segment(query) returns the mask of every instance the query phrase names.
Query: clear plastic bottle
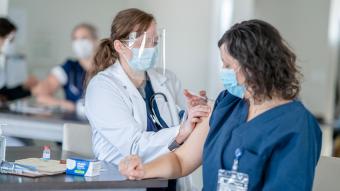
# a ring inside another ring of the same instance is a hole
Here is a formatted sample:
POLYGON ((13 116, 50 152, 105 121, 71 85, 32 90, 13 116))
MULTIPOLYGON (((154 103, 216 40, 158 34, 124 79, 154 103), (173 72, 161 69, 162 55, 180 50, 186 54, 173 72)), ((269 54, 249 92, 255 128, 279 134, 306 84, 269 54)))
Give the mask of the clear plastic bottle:
POLYGON ((6 147, 6 138, 7 137, 3 136, 2 128, 3 124, 0 124, 0 162, 3 161, 5 161, 6 147))
POLYGON ((9 174, 29 175, 39 174, 39 172, 36 167, 25 165, 18 164, 13 162, 1 161, 0 164, 0 173, 9 174))

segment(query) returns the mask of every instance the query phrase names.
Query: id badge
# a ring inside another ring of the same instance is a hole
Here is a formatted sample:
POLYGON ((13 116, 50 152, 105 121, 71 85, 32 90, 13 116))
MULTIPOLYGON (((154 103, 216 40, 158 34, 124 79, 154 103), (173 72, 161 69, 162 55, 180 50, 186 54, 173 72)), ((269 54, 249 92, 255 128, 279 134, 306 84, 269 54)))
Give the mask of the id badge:
POLYGON ((235 171, 228 171, 221 169, 220 169, 218 173, 218 178, 217 191, 247 191, 248 187, 249 180, 249 176, 247 174, 235 171))
POLYGON ((246 191, 248 190, 249 178, 248 174, 244 173, 238 171, 239 160, 243 153, 241 148, 237 148, 235 151, 235 157, 233 163, 232 170, 228 171, 230 170, 219 169, 218 173, 217 186, 217 191, 246 191))

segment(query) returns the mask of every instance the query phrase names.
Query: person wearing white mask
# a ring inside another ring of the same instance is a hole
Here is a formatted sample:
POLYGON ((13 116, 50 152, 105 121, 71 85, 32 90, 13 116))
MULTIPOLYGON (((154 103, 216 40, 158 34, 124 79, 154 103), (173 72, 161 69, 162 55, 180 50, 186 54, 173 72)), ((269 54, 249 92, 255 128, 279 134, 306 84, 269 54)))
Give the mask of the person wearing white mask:
POLYGON ((14 77, 10 76, 8 65, 8 59, 17 56, 14 46, 14 41, 17 29, 17 28, 9 19, 5 18, 0 18, 0 100, 1 102, 14 100, 29 96, 31 95, 31 89, 36 85, 37 81, 34 76, 29 76, 23 83, 19 82, 13 84, 10 79, 14 77))
POLYGON ((66 111, 75 112, 82 100, 83 92, 86 73, 91 67, 94 51, 96 47, 97 43, 97 31, 95 27, 89 24, 83 23, 78 25, 73 29, 72 34, 72 48, 77 59, 78 60, 68 60, 63 64, 54 68, 46 79, 42 81, 33 89, 33 93, 37 98, 37 103, 48 106, 56 106, 66 111), (63 88, 65 97, 65 99, 58 99, 53 95, 61 88, 63 88))
MULTIPOLYGON (((206 104, 206 99, 182 90, 181 83, 175 74, 164 68, 164 54, 164 30, 160 33, 156 31, 157 25, 154 16, 138 9, 127 9, 119 12, 112 21, 110 37, 102 40, 95 55, 93 67, 89 73, 89 81, 85 95, 85 112, 92 128, 93 151, 97 158, 117 165, 124 157, 133 154, 138 154, 146 161, 150 161, 160 155, 171 151, 180 146, 190 134, 201 117, 208 116, 210 109, 206 104), (185 115, 181 116, 183 110, 187 111, 185 115), (183 91, 187 98, 187 104, 184 98, 183 91)), ((190 181, 187 178, 169 182, 169 187, 161 190, 179 190, 192 191, 190 181)), ((203 91, 200 96, 205 96, 203 91)))

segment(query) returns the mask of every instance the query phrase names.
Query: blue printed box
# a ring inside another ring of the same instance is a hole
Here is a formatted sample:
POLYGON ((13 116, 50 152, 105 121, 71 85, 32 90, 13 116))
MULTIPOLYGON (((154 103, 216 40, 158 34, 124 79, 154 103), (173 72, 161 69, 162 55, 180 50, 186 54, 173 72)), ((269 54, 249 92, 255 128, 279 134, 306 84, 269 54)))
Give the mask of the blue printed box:
POLYGON ((101 168, 101 164, 99 160, 95 160, 83 159, 69 158, 71 159, 67 159, 66 164, 67 169, 66 170, 66 174, 72 175, 85 176, 98 176, 100 173, 101 168))

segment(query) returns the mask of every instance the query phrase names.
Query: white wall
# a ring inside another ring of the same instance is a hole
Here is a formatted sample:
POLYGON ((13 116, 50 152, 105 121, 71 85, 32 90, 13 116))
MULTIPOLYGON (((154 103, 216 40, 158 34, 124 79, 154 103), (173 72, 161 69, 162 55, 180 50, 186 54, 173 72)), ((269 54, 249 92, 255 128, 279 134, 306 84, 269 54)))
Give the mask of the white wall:
POLYGON ((301 67, 304 77, 302 87, 301 97, 303 101, 312 112, 323 117, 329 122, 333 119, 335 70, 336 64, 331 59, 331 47, 328 40, 328 31, 330 4, 330 0, 298 0, 256 0, 255 7, 255 17, 267 21, 277 27, 280 32, 297 54, 298 63, 301 67))
POLYGON ((0 0, 0 16, 6 16, 8 11, 8 0, 0 0))
POLYGON ((66 58, 73 56, 71 45, 70 34, 74 26, 82 22, 88 22, 93 24, 98 27, 99 31, 101 37, 108 36, 110 31, 110 27, 113 16, 120 10, 124 8, 127 3, 123 0, 103 0, 99 1, 85 0, 60 0, 56 1, 48 0, 31 0, 27 1, 19 0, 11 0, 9 3, 9 15, 19 27, 18 35, 16 41, 18 49, 27 55, 28 63, 32 72, 40 77, 46 76, 50 68, 64 62, 66 58))
POLYGON ((128 0, 128 7, 137 7, 152 13, 156 18, 158 23, 158 27, 162 27, 166 28, 167 58, 167 67, 176 73, 179 78, 183 81, 183 86, 192 90, 197 91, 201 89, 207 89, 208 84, 207 79, 208 78, 207 73, 209 62, 209 52, 210 48, 212 3, 209 1, 185 0, 187 1, 179 0, 128 0))
POLYGON ((246 20, 253 18, 254 12, 254 0, 212 0, 213 6, 213 11, 210 19, 212 24, 210 40, 210 54, 209 52, 210 60, 209 64, 208 87, 208 93, 212 98, 216 98, 219 93, 223 90, 223 87, 219 75, 220 70, 222 63, 221 64, 220 53, 217 44, 218 41, 227 30, 234 24, 241 21, 246 20))

